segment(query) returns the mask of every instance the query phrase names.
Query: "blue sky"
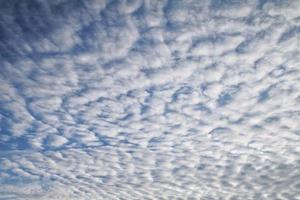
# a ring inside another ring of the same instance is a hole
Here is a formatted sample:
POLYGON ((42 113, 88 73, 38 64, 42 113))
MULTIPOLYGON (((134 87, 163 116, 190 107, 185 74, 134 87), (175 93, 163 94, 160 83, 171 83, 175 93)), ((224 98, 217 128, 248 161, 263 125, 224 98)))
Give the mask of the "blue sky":
POLYGON ((205 200, 284 199, 300 199, 300 18, 300 1, 296 0, 202 0, 106 0, 8 0, 0 0, 0 200, 39 199, 45 200, 126 199, 201 199, 205 200))

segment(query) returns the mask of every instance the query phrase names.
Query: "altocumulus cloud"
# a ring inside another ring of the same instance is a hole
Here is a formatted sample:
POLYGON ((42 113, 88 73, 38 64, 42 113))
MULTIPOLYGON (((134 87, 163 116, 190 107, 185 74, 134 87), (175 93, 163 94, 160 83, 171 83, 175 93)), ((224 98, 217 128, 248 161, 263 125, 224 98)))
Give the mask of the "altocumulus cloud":
POLYGON ((0 194, 0 200, 19 199, 83 199, 201 199, 205 200, 224 199, 228 200, 261 199, 300 199, 300 1, 296 0, 202 0, 121 0, 117 1, 93 0, 0 0, 0 194))

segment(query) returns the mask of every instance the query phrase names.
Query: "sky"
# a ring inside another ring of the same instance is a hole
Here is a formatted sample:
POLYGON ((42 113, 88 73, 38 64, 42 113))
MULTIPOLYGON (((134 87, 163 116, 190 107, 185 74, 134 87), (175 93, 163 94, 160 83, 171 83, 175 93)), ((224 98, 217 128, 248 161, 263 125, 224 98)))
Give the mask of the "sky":
POLYGON ((0 200, 138 200, 143 199, 174 200, 271 200, 296 200, 300 198, 300 0, 43 0, 0 0, 0 200))

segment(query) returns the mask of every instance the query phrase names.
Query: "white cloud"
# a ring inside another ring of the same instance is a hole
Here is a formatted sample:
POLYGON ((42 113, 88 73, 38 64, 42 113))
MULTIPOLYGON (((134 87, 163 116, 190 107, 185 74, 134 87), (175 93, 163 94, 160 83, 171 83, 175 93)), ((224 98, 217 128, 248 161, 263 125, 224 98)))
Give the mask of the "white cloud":
POLYGON ((88 0, 90 1, 9 2, 0 8, 0 129, 0 199, 211 199, 299 199, 299 123, 299 65, 299 4, 295 1, 160 1, 106 1, 88 0))
POLYGON ((61 136, 57 135, 50 135, 49 133, 49 137, 47 139, 47 145, 51 146, 49 147, 53 147, 55 148, 60 147, 69 141, 65 138, 61 136))

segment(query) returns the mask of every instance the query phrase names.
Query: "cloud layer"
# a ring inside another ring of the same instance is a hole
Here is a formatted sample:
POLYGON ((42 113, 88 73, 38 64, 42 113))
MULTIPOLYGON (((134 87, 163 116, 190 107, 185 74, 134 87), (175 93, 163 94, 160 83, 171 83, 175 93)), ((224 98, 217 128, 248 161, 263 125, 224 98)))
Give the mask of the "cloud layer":
POLYGON ((300 2, 296 0, 280 1, 220 0, 188 1, 156 1, 149 0, 115 1, 93 0, 84 1, 68 0, 42 1, 38 0, 24 1, 11 0, 0 2, 0 199, 196 199, 210 200, 219 199, 229 200, 250 199, 300 199, 300 193, 300 47, 300 2))

